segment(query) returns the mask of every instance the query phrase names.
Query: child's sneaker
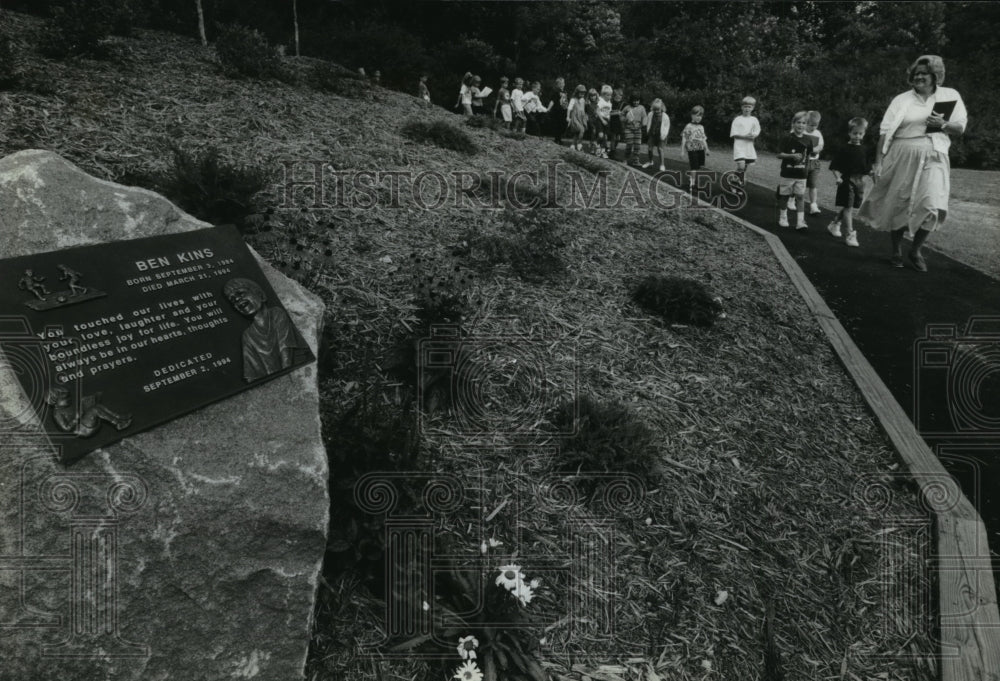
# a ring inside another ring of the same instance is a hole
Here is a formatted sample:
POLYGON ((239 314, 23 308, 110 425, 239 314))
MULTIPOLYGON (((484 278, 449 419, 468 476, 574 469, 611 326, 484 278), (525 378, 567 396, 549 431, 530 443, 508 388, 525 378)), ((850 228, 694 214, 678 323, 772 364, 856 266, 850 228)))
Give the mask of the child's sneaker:
POLYGON ((789 196, 788 200, 787 201, 787 209, 790 210, 794 211, 796 208, 796 202, 794 196, 789 196))
POLYGON ((779 211, 779 215, 778 222, 779 227, 789 227, 789 224, 786 210, 781 210, 783 211, 779 211))
POLYGON ((821 213, 820 209, 817 203, 813 202, 810 206, 809 214, 812 215, 816 215, 821 213))
POLYGON ((830 234, 835 237, 839 238, 842 234, 841 229, 841 224, 838 220, 834 220, 829 224, 827 228, 830 234))
POLYGON ((659 169, 660 172, 665 172, 665 168, 664 164, 660 164, 659 169))
POLYGON ((646 169, 647 168, 651 167, 653 165, 652 161, 648 161, 642 164, 642 168, 646 169))
POLYGON ((802 213, 799 212, 796 226, 796 230, 804 230, 808 228, 807 224, 802 213))
POLYGON ((859 247, 859 243, 857 237, 857 233, 858 232, 854 231, 847 235, 846 240, 846 245, 852 247, 859 247))

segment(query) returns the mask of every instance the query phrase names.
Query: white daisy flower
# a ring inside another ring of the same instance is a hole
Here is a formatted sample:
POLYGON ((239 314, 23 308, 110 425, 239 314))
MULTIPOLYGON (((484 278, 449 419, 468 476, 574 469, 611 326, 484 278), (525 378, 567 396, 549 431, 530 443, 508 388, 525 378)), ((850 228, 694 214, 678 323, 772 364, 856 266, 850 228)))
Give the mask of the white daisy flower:
POLYGON ((459 644, 457 648, 458 653, 462 659, 473 660, 477 657, 475 649, 478 647, 478 641, 475 637, 470 635, 459 639, 459 644))
POLYGON ((454 679, 458 679, 460 681, 482 681, 483 675, 474 661, 469 660, 457 669, 453 677, 454 679))
POLYGON ((522 605, 527 605, 532 599, 534 594, 532 589, 529 585, 522 583, 512 592, 518 599, 522 605))
POLYGON ((515 564, 510 564, 499 567, 500 574, 496 579, 496 586, 502 586, 512 591, 516 589, 523 582, 523 575, 521 572, 521 567, 515 564))

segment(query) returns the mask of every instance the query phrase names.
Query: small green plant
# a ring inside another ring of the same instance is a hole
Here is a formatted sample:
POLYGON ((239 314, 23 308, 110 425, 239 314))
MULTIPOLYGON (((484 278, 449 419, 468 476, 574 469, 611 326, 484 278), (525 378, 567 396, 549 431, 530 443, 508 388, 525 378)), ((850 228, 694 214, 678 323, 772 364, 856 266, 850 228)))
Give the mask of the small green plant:
POLYGON ((215 49, 224 71, 229 77, 245 77, 258 79, 281 78, 285 75, 279 50, 269 44, 264 35, 255 29, 233 24, 221 27, 215 45, 215 49))
POLYGON ((461 325, 469 316, 472 276, 458 265, 423 254, 414 253, 409 256, 414 286, 414 299, 421 328, 425 330, 432 326, 448 324, 461 325))
POLYGON ((214 224, 232 223, 244 229, 248 216, 257 212, 254 203, 256 195, 268 187, 269 175, 261 168, 233 164, 224 160, 217 147, 210 147, 202 152, 193 152, 178 148, 174 149, 173 168, 167 176, 157 181, 160 191, 185 210, 201 219, 214 224))
POLYGON ((578 399, 558 406, 548 417, 559 433, 571 433, 561 437, 556 466, 558 470, 568 472, 627 472, 654 478, 660 471, 654 433, 628 406, 614 402, 600 402, 587 394, 578 399))
POLYGON ((408 258, 417 323, 407 326, 408 332, 396 345, 382 366, 386 372, 414 389, 424 411, 431 413, 450 405, 453 397, 450 387, 456 378, 455 371, 470 371, 472 367, 464 341, 466 334, 463 326, 470 316, 476 301, 471 291, 472 277, 459 266, 432 256, 414 253, 408 258), (434 340, 435 346, 452 357, 450 362, 432 361, 433 357, 424 349, 423 344, 430 339, 434 340))
MULTIPOLYGON (((462 681, 479 681, 503 679, 520 679, 526 681, 547 681, 549 677, 537 659, 540 638, 544 632, 534 612, 539 607, 536 598, 544 587, 540 578, 529 579, 518 565, 509 558, 492 560, 486 558, 484 549, 484 557, 461 566, 438 572, 435 581, 435 602, 428 604, 410 604, 410 608, 429 606, 432 616, 442 624, 437 640, 450 640, 454 647, 444 650, 437 642, 424 642, 425 636, 400 643, 397 648, 404 649, 419 647, 431 652, 456 654, 461 661, 442 661, 441 678, 453 678, 462 681)), ((412 566, 401 564, 397 572, 400 577, 412 574, 412 566)))
POLYGON ((509 210, 505 214, 505 228, 503 234, 485 235, 474 231, 467 234, 464 239, 469 256, 478 261, 481 266, 491 268, 500 265, 508 265, 517 276, 527 281, 538 282, 558 280, 565 272, 565 264, 560 252, 565 245, 561 225, 562 212, 553 210, 536 208, 528 211, 509 210))
POLYGON ((633 287, 631 294, 634 301, 649 312, 662 316, 668 323, 690 324, 698 326, 710 327, 722 313, 722 307, 720 299, 713 297, 700 282, 684 278, 660 275, 651 275, 644 278, 633 287))
POLYGON ((403 135, 417 142, 434 145, 446 149, 460 152, 468 155, 472 155, 478 152, 478 147, 467 133, 454 125, 441 121, 437 121, 430 123, 420 120, 412 120, 405 123, 401 129, 403 135))

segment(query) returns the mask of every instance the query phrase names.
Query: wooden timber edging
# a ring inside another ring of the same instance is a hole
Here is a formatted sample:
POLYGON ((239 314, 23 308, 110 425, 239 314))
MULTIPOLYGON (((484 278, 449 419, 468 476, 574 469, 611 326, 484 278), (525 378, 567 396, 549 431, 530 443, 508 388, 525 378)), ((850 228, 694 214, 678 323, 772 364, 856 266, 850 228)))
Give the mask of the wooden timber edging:
MULTIPOLYGON (((939 616, 939 668, 941 681, 1000 681, 1000 622, 988 540, 982 519, 917 431, 912 422, 811 282, 777 236, 722 209, 664 183, 667 190, 684 194, 700 205, 694 210, 711 210, 763 237, 784 269, 893 444, 920 490, 925 507, 933 512, 935 519, 936 554, 933 559, 938 582, 939 616)), ((636 169, 623 164, 629 171, 658 182, 636 169)))

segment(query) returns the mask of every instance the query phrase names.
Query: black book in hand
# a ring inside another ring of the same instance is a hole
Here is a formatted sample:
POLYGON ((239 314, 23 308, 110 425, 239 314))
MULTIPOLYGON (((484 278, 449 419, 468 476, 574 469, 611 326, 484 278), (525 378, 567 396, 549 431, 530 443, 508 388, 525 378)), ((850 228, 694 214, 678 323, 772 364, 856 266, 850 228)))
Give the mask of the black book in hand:
POLYGON ((936 113, 941 114, 946 121, 949 120, 956 104, 956 99, 951 101, 935 102, 933 108, 933 112, 936 113))

